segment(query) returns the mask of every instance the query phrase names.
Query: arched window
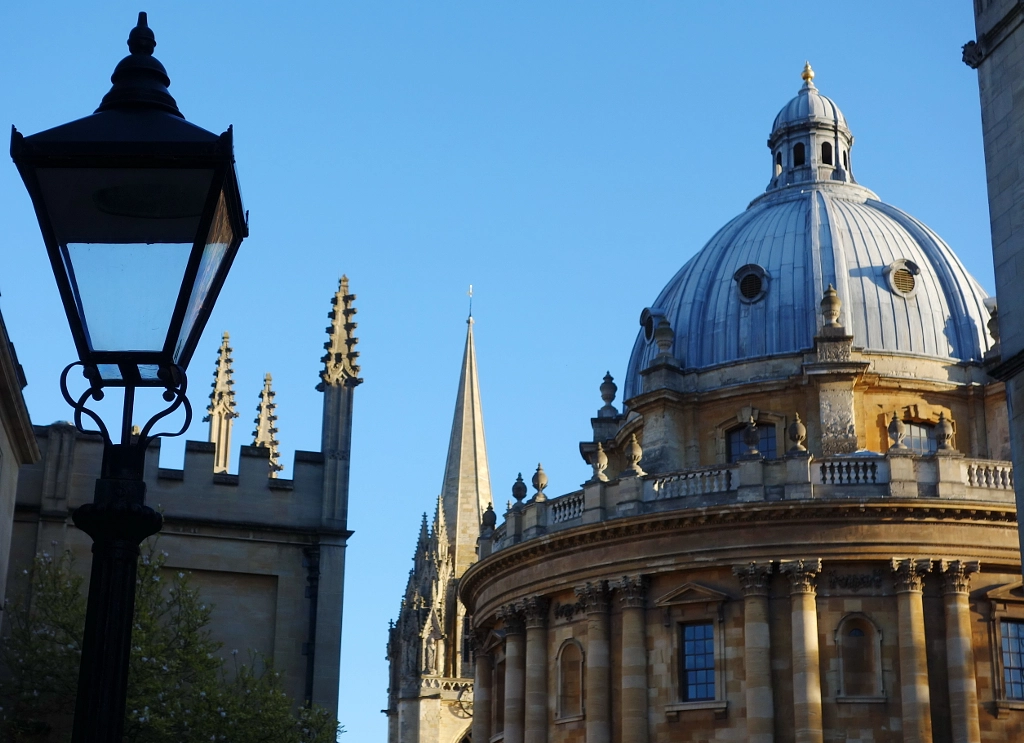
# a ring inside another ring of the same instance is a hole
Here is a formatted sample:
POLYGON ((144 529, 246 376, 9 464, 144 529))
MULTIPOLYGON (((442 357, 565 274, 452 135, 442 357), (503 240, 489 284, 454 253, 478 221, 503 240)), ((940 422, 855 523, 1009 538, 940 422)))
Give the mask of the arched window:
POLYGON ((827 142, 823 142, 821 146, 821 159, 823 164, 829 165, 833 165, 833 148, 831 143, 827 142))
POLYGON ((880 670, 881 659, 880 634, 873 622, 864 615, 854 614, 846 617, 841 621, 836 631, 836 642, 839 653, 840 665, 840 685, 839 696, 848 697, 878 697, 884 695, 880 670))
POLYGON ((932 434, 933 426, 929 424, 906 422, 906 436, 904 443, 907 447, 919 454, 930 454, 936 451, 936 441, 932 434))
MULTIPOLYGON (((726 434, 726 447, 727 461, 731 463, 739 461, 746 454, 748 450, 743 437, 746 426, 742 425, 729 430, 726 434)), ((759 441, 758 448, 760 455, 767 459, 773 459, 777 458, 776 427, 771 423, 766 423, 758 426, 759 441)))
POLYGON ((583 654, 579 643, 574 640, 568 640, 563 644, 558 657, 558 700, 556 718, 577 717, 583 715, 583 654))
POLYGON ((782 155, 781 151, 775 153, 775 175, 778 176, 782 171, 782 155))
POLYGON ((795 168, 805 164, 805 147, 803 143, 797 143, 793 149, 793 162, 795 168))
POLYGON ((843 150, 843 165, 844 169, 848 169, 849 168, 848 159, 848 154, 846 150, 843 150))

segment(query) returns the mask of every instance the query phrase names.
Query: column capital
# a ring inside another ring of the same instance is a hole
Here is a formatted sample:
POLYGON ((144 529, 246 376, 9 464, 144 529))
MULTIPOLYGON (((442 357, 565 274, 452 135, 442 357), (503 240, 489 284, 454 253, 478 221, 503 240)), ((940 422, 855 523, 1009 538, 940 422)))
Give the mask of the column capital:
POLYGON ((896 593, 919 592, 923 590, 923 577, 931 568, 933 561, 929 558, 900 558, 892 557, 891 562, 891 569, 893 573, 894 586, 896 593))
POLYGON ((791 587, 791 594, 811 593, 816 594, 816 579, 822 568, 822 561, 818 558, 806 559, 784 560, 778 562, 780 572, 789 576, 791 587))
POLYGON ((646 580, 644 575, 638 575, 634 576, 625 576, 614 585, 618 592, 618 597, 622 608, 644 608, 646 596, 646 580))
POLYGON ((979 561, 941 560, 938 565, 942 575, 942 594, 965 594, 969 593, 970 575, 980 571, 980 565, 979 561))
POLYGON ((510 603, 499 608, 497 612, 497 618, 503 622, 506 636, 523 634, 525 630, 524 614, 521 605, 514 603, 510 603))
POLYGON ((768 596, 769 584, 773 569, 773 560, 759 562, 752 561, 746 564, 736 565, 732 569, 734 575, 738 578, 745 596, 768 596))
POLYGON ((547 623, 550 600, 546 597, 538 595, 534 595, 526 598, 522 604, 522 609, 525 619, 525 624, 527 628, 544 628, 547 623))
POLYGON ((575 593, 582 603, 587 614, 602 613, 607 613, 609 606, 609 594, 607 581, 602 580, 594 582, 588 582, 580 586, 575 587, 575 593))

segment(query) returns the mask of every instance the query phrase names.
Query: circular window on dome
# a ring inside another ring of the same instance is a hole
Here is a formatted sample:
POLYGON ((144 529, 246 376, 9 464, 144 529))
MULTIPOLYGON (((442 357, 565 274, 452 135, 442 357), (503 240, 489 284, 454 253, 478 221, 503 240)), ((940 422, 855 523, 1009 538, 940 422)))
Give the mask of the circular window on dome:
POLYGON ((917 277, 920 273, 920 267, 911 260, 901 259, 894 262, 887 267, 886 274, 889 286, 892 292, 907 299, 916 295, 919 283, 917 277))
POLYGON ((737 289, 740 300, 746 303, 753 303, 762 299, 767 292, 769 280, 767 272, 761 267, 755 264, 748 264, 737 270, 733 277, 737 285, 737 289))

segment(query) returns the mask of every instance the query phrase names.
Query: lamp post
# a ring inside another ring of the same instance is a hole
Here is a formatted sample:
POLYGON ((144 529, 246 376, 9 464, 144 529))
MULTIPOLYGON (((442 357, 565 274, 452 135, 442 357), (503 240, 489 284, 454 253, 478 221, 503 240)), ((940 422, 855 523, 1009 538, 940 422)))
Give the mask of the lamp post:
POLYGON ((118 64, 111 78, 113 85, 93 115, 26 137, 12 129, 11 155, 30 194, 79 357, 61 373, 61 392, 73 409, 76 428, 104 437, 103 464, 92 501, 73 513, 74 524, 93 538, 93 556, 72 743, 121 743, 123 729, 139 544, 162 528, 162 516, 145 504, 144 460, 147 446, 155 437, 182 435, 191 421, 186 369, 240 244, 248 232, 235 174, 231 130, 218 136, 185 121, 167 87, 170 81, 162 64, 152 56, 156 41, 143 12, 128 39, 130 54, 118 64), (135 392, 146 387, 161 390, 167 406, 133 435, 135 392), (124 402, 117 439, 88 404, 102 399, 111 387, 123 390, 124 402), (156 422, 182 408, 185 422, 176 433, 153 432, 156 422), (85 392, 73 395, 68 388, 68 372, 80 366, 86 382, 85 392), (98 430, 86 430, 82 416, 89 417, 98 430))

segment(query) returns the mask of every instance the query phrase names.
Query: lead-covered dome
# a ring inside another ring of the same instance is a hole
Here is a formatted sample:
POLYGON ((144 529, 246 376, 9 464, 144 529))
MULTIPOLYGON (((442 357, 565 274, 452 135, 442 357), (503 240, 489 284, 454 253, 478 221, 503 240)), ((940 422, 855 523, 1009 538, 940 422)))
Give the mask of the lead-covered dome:
POLYGON ((643 326, 628 364, 626 398, 642 392, 640 373, 658 353, 653 331, 663 317, 676 333, 671 352, 684 369, 700 369, 742 361, 796 353, 811 349, 821 325, 819 303, 828 285, 834 285, 843 304, 839 321, 865 351, 929 356, 952 362, 980 362, 988 348, 986 294, 961 264, 949 246, 924 224, 853 181, 849 153, 853 139, 837 106, 814 89, 809 64, 804 71, 805 87, 777 116, 770 140, 773 169, 767 192, 751 203, 745 212, 729 222, 676 274, 641 318, 643 326))

